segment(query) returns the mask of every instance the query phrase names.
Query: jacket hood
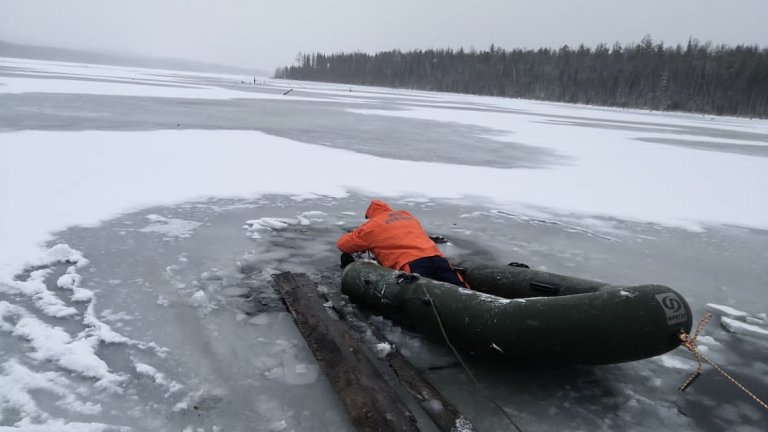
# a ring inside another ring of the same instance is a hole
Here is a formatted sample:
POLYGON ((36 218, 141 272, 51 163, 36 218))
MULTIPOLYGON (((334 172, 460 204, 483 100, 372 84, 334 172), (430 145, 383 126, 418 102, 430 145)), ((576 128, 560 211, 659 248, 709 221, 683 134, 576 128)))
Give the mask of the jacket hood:
POLYGON ((392 209, 389 205, 382 201, 375 199, 377 200, 372 200, 365 214, 365 218, 372 218, 378 215, 383 213, 387 213, 392 211, 392 209))

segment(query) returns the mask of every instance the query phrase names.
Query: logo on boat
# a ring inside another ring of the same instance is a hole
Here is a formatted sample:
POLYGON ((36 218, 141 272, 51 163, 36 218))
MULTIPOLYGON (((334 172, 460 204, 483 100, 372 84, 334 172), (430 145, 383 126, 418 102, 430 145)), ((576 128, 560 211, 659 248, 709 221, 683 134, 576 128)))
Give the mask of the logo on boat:
POLYGON ((675 293, 664 293, 655 295, 656 298, 659 302, 665 312, 668 324, 673 325, 687 321, 687 313, 680 298, 675 293))

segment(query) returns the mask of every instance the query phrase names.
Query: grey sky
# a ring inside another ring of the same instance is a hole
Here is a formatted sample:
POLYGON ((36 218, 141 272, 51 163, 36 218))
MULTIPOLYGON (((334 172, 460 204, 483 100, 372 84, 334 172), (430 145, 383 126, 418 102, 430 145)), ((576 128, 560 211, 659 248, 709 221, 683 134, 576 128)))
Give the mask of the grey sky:
POLYGON ((691 35, 699 40, 730 44, 745 43, 768 47, 768 0, 482 0, 462 1, 440 0, 217 0, 0 0, 0 39, 14 42, 113 52, 184 58, 268 70, 292 63, 298 52, 373 51, 393 49, 460 47, 486 48, 492 43, 503 48, 552 46, 639 41, 646 33, 668 44, 685 43, 691 35))

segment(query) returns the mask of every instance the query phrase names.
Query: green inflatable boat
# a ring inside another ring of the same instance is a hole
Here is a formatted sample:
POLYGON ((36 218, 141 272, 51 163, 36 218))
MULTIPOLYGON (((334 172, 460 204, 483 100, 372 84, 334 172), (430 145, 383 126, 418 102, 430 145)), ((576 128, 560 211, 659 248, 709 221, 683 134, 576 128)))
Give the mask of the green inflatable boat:
POLYGON ((679 346, 680 331, 691 332, 692 318, 690 307, 680 294, 663 285, 618 286, 515 266, 500 266, 463 264, 465 280, 472 286, 471 290, 386 268, 371 262, 357 262, 346 266, 342 278, 342 291, 354 302, 405 327, 442 339, 442 334, 435 310, 450 341, 458 349, 478 355, 502 356, 512 361, 576 364, 607 364, 634 361, 663 354, 679 346))

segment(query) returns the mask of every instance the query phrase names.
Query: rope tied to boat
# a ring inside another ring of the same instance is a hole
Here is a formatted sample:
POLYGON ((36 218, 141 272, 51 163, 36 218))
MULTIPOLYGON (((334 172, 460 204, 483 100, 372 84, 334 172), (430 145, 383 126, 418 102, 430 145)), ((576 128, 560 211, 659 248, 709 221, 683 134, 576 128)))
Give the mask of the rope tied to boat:
POLYGON ((703 329, 708 323, 712 317, 711 313, 707 312, 698 323, 693 336, 690 335, 683 330, 680 331, 679 337, 681 345, 694 354, 697 362, 697 368, 688 379, 679 386, 679 391, 683 392, 700 376, 703 369, 703 355, 697 348, 696 341, 703 329))
POLYGON ((695 356, 697 363, 697 368, 689 378, 679 386, 679 391, 683 392, 692 385, 701 374, 703 369, 703 361, 709 364, 716 370, 740 389, 756 402, 768 411, 768 404, 761 399, 712 361, 704 356, 698 348, 696 342, 702 331, 712 318, 712 314, 707 312, 702 318, 697 325, 693 336, 681 330, 679 337, 681 345, 691 352, 695 356))
POLYGON ((428 302, 434 314, 445 341, 455 356, 482 396, 493 404, 502 414, 506 419, 518 432, 523 432, 517 424, 500 404, 483 391, 479 383, 460 355, 457 350, 451 342, 446 332, 434 302, 426 287, 422 285, 422 288, 428 302))

